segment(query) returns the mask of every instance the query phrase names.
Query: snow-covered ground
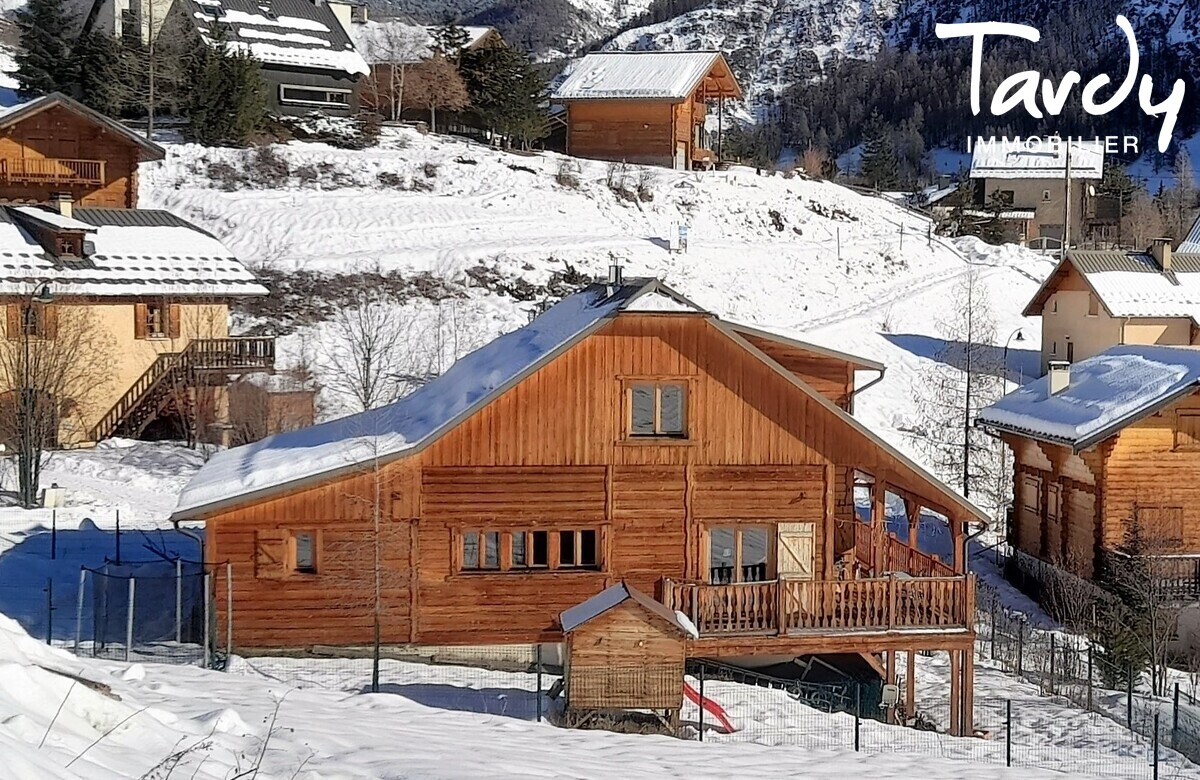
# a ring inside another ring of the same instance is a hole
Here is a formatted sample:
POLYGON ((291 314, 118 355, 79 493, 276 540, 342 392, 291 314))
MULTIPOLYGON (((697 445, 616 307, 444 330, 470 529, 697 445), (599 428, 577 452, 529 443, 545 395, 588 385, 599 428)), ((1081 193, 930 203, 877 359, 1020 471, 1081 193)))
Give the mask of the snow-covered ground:
MULTIPOLYGON (((235 658, 229 673, 186 667, 109 663, 74 657, 29 638, 13 621, 0 615, 0 740, 6 779, 33 780, 193 777, 209 780, 254 774, 261 780, 355 778, 623 777, 627 778, 830 777, 858 775, 890 779, 966 780, 1119 777, 1150 777, 1145 756, 1107 720, 1073 714, 987 670, 980 672, 984 688, 1014 699, 1015 713, 1028 715, 1014 735, 1014 768, 1004 769, 1002 741, 943 737, 864 721, 861 753, 854 753, 850 716, 817 714, 780 693, 726 683, 710 683, 706 691, 727 708, 743 734, 735 739, 710 731, 704 743, 666 737, 564 729, 532 721, 534 675, 385 662, 380 694, 359 694, 370 673, 366 662, 235 658), (1062 770, 1031 769, 1033 763, 1062 770)), ((1179 767, 1166 757, 1161 777, 1196 777, 1195 768, 1179 767)), ((923 658, 919 675, 937 677, 945 672, 923 658)), ((685 709, 684 722, 695 722, 697 712, 685 709)))

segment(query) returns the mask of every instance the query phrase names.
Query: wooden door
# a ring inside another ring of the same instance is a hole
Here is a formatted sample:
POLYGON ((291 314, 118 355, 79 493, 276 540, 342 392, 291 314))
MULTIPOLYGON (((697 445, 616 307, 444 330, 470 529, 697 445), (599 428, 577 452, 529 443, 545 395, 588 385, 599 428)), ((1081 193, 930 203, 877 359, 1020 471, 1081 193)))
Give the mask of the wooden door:
POLYGON ((815 522, 781 523, 777 529, 777 573, 779 579, 811 580, 815 579, 816 551, 815 522))
POLYGON ((1041 551, 1041 527, 1042 481, 1038 476, 1024 475, 1021 482, 1017 523, 1016 546, 1022 551, 1040 557, 1041 551))

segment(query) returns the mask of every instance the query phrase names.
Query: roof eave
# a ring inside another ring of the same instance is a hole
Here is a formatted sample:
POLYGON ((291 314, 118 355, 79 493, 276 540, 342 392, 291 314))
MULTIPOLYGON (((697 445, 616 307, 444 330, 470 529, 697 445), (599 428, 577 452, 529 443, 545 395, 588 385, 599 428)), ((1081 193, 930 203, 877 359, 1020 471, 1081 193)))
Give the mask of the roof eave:
MULTIPOLYGON (((624 309, 618 310, 599 319, 574 337, 555 347, 521 372, 482 396, 469 406, 411 446, 392 454, 327 470, 220 500, 174 510, 169 519, 174 523, 204 519, 208 516, 249 502, 254 499, 291 492, 318 485, 341 476, 365 471, 378 465, 386 465, 422 452, 459 424, 538 370, 605 326, 624 309)), ((626 306, 649 292, 658 291, 675 296, 682 301, 690 301, 659 281, 651 279, 631 297, 626 306)))
POLYGON ((846 362, 854 366, 858 369, 883 372, 887 369, 883 363, 819 345, 784 336, 741 323, 726 321, 730 326, 738 332, 769 340, 799 349, 846 362))

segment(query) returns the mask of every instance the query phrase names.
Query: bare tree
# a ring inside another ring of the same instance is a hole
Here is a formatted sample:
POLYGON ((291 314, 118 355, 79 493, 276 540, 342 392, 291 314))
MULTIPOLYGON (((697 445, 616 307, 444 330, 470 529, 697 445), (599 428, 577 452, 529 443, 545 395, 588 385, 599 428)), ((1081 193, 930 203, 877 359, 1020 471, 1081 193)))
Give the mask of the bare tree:
POLYGON ((1162 236, 1165 231, 1163 216, 1157 203, 1144 191, 1139 190, 1133 197, 1123 216, 1122 233, 1133 246, 1144 249, 1150 245, 1152 239, 1162 236))
POLYGON ((805 151, 801 157, 800 166, 809 177, 815 179, 822 179, 826 177, 830 161, 829 154, 824 150, 809 146, 805 151))
POLYGON ((408 93, 410 105, 422 107, 430 111, 430 129, 436 132, 436 114, 439 109, 453 111, 462 109, 470 104, 470 98, 465 82, 453 62, 441 55, 434 55, 412 68, 408 80, 408 93))
POLYGON ((415 307, 403 307, 395 300, 382 295, 373 295, 356 305, 342 308, 331 320, 332 337, 324 354, 325 372, 330 390, 350 399, 357 410, 373 409, 396 400, 437 373, 435 353, 415 307))
POLYGON ((1182 240, 1195 219, 1198 197, 1194 170, 1190 156, 1184 148, 1180 147, 1173 167, 1174 185, 1164 193, 1163 198, 1165 226, 1165 233, 1172 235, 1176 240, 1182 240))
POLYGON ((35 506, 38 498, 41 471, 51 450, 63 443, 72 443, 85 439, 84 421, 93 418, 95 390, 108 385, 109 371, 105 356, 111 352, 90 308, 84 305, 40 303, 37 296, 31 293, 20 302, 7 305, 6 337, 0 344, 0 441, 18 454, 18 494, 21 505, 28 508, 35 506))
POLYGON ((421 28, 394 22, 384 22, 371 27, 370 34, 362 53, 371 65, 371 71, 364 86, 369 101, 378 112, 394 121, 399 120, 404 105, 406 80, 409 70, 429 54, 427 33, 421 28))
POLYGON ((1005 370, 1001 349, 995 346, 996 325, 986 287, 977 271, 970 270, 958 279, 946 315, 937 325, 944 343, 935 356, 936 365, 923 376, 923 407, 925 414, 918 431, 921 445, 939 476, 951 484, 957 484, 965 496, 996 511, 1007 502, 1011 487, 1011 473, 1004 468, 1004 446, 974 426, 974 420, 980 411, 1003 395, 1005 370))

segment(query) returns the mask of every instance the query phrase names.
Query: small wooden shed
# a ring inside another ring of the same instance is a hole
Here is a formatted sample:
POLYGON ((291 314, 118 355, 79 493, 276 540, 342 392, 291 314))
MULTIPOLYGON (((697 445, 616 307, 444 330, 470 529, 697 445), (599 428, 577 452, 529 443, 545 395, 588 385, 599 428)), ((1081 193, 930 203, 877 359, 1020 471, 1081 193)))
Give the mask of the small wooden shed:
POLYGON ((743 93, 726 59, 717 51, 638 51, 591 53, 584 57, 553 94, 552 101, 566 106, 566 153, 573 156, 643 164, 662 165, 682 170, 711 166, 721 157, 725 99, 739 99, 743 93), (718 115, 714 135, 705 125, 710 102, 715 102, 718 115))
POLYGON ((694 629, 671 609, 630 585, 622 582, 561 613, 560 620, 565 637, 564 671, 567 708, 571 710, 641 710, 662 711, 674 717, 682 706, 687 638, 694 636, 694 629))

